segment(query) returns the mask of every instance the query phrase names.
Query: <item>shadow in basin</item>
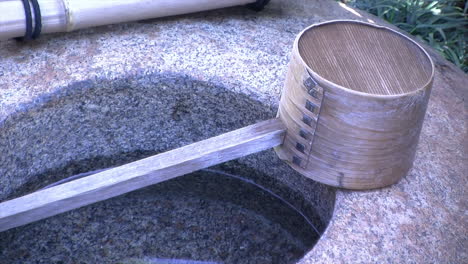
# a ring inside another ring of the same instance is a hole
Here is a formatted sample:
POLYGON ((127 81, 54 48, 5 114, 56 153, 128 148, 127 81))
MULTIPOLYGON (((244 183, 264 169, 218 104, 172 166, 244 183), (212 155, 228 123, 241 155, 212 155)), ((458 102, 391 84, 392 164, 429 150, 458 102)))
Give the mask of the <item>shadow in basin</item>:
MULTIPOLYGON (((201 260, 228 263, 293 263, 312 247, 332 215, 334 200, 334 190, 299 175, 277 158, 273 151, 269 150, 233 161, 72 211, 31 224, 0 233, 0 254, 10 263, 114 263, 122 259, 151 257, 201 260)), ((11 116, 0 126, 0 200, 7 200, 39 189, 49 184, 79 173, 120 165, 276 116, 275 107, 256 101, 245 95, 233 92, 221 86, 199 81, 185 75, 166 73, 140 76, 133 76, 112 80, 101 79, 79 82, 38 100, 37 104, 11 116)))

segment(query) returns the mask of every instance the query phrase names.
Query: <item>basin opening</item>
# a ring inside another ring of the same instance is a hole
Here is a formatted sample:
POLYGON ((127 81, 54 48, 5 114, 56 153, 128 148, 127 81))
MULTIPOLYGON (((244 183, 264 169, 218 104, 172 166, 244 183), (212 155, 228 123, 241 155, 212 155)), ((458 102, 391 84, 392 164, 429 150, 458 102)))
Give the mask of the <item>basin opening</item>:
MULTIPOLYGON (((218 263, 294 263, 313 247, 320 235, 324 231, 333 211, 334 190, 300 176, 285 164, 270 150, 187 175, 27 225, 0 233, 0 253, 8 263, 113 263, 167 259, 188 260, 218 263)), ((127 76, 117 80, 92 80, 71 85, 14 115, 0 125, 0 150, 5 154, 0 157, 0 202, 44 188, 50 184, 80 173, 117 166, 275 116, 276 109, 244 95, 228 91, 225 87, 195 80, 189 76, 167 73, 147 76, 127 76)))
POLYGON ((298 41, 299 53, 304 61, 316 74, 324 79, 348 89, 370 94, 385 95, 397 95, 410 93, 427 86, 433 76, 433 68, 431 60, 425 51, 411 39, 395 31, 375 25, 353 21, 334 21, 310 27, 303 32, 298 41))

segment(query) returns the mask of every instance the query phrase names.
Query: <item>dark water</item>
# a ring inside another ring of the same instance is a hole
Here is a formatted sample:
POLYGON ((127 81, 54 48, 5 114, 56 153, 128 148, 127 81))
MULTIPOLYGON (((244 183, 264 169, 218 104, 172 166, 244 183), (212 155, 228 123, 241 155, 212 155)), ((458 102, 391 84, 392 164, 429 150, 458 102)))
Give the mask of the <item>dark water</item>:
POLYGON ((233 175, 214 170, 205 170, 153 186, 28 225, 0 233, 0 263, 201 263, 196 261, 211 263, 294 263, 306 252, 311 249, 319 236, 313 226, 312 221, 308 219, 280 197, 244 179, 242 175, 233 175))
MULTIPOLYGON (((233 177, 223 173, 204 171, 188 175, 15 229, 0 233, 0 263, 165 263, 170 260, 175 263, 200 261, 219 263, 294 263, 306 252, 312 248, 318 237, 313 225, 320 231, 324 230, 333 209, 334 191, 303 177, 290 168, 270 150, 244 158, 243 162, 232 161, 216 167, 237 176, 233 177), (270 192, 242 179, 252 179, 275 192, 270 192), (295 211, 289 203, 300 209, 295 211)), ((63 179, 84 172, 117 166, 233 130, 275 116, 276 107, 242 93, 231 91, 220 83, 202 82, 190 76, 176 73, 130 75, 115 79, 92 79, 72 84, 29 105, 0 124, 0 201, 24 195, 63 179)))

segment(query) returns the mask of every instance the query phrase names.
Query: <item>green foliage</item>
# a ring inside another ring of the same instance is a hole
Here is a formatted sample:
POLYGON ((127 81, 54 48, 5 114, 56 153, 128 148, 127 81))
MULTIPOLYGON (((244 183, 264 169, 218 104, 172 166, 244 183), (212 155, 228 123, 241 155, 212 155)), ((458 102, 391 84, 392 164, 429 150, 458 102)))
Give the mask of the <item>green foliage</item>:
POLYGON ((468 5, 465 0, 341 0, 347 4, 366 11, 384 19, 424 41, 444 55, 447 59, 455 64, 464 71, 468 73, 468 51, 467 47, 468 31, 468 22, 467 15, 468 5))

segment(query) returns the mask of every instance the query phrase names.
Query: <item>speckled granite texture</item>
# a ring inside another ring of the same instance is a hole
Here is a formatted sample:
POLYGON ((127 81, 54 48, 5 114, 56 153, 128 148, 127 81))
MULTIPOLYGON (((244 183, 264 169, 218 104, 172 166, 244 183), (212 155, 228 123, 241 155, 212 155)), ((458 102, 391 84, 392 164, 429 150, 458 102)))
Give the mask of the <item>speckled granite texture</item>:
MULTIPOLYGON (((11 41, 0 43, 0 120, 0 142, 9 142, 10 137, 15 139, 15 144, 2 146, 1 167, 12 164, 23 174, 37 177, 56 168, 69 168, 69 175, 85 170, 86 159, 98 156, 135 158, 135 150, 151 153, 164 150, 274 116, 283 82, 294 37, 305 27, 316 22, 334 19, 379 20, 339 5, 333 0, 289 1, 273 0, 265 11, 256 13, 241 7, 190 15, 102 27, 65 34, 46 36, 32 43, 21 44, 11 41), (129 141, 123 136, 134 133, 146 139, 129 141), (167 118, 155 124, 146 118, 152 115, 167 118), (63 123, 60 131, 48 128, 50 122, 63 123), (82 145, 68 144, 74 136, 82 138, 82 145), (19 152, 22 156, 6 155, 6 150, 19 152), (33 139, 27 135, 47 135, 47 141, 41 136, 33 139), (114 109, 130 109, 123 114, 114 109), (152 133, 157 130, 173 134, 152 133), (154 109, 164 111, 160 116, 154 109), (82 152, 89 156, 79 158, 82 152)), ((336 190, 335 208, 327 229, 313 249, 309 249, 298 263, 468 263, 468 209, 467 196, 468 154, 467 112, 468 76, 432 52, 436 66, 435 82, 413 168, 407 177, 394 186, 379 190, 359 192, 336 190)), ((327 222, 335 195, 334 190, 302 178, 275 160, 273 152, 266 152, 225 165, 232 168, 241 166, 274 176, 275 181, 269 182, 267 177, 252 177, 279 191, 289 188, 311 203, 318 215, 311 211, 307 215, 327 222)), ((22 181, 10 174, 2 179, 1 199, 30 190, 22 181)), ((113 159, 109 158, 92 168, 113 165, 113 159)), ((298 201, 297 207, 307 211, 307 206, 298 201)))

